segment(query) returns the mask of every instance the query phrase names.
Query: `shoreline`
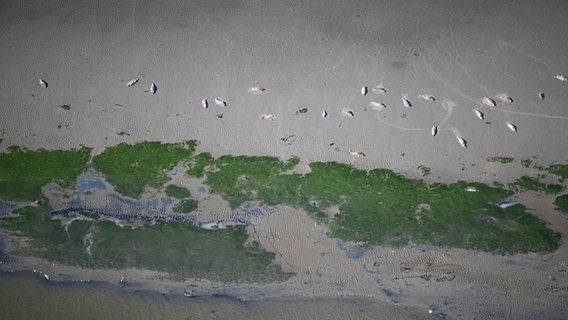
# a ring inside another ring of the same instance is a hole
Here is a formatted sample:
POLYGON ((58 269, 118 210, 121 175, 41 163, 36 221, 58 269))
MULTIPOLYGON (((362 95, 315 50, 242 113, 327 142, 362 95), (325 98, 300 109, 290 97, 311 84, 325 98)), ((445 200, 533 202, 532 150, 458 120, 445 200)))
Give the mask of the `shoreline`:
POLYGON ((279 210, 284 211, 270 216, 259 217, 255 228, 260 244, 269 251, 276 252, 276 263, 280 264, 284 271, 294 271, 297 275, 283 282, 269 283, 226 283, 194 279, 180 281, 160 272, 136 269, 88 269, 58 264, 34 257, 19 257, 17 262, 0 265, 1 271, 34 270, 48 274, 50 281, 100 281, 121 287, 121 278, 126 285, 121 290, 130 291, 145 290, 182 297, 188 292, 193 296, 229 296, 241 302, 296 297, 327 297, 331 291, 335 297, 372 299, 394 305, 427 311, 430 305, 440 306, 439 311, 454 317, 460 314, 478 315, 479 311, 504 312, 503 305, 510 305, 520 309, 514 313, 520 318, 544 312, 543 305, 547 305, 548 312, 562 313, 563 288, 568 288, 567 261, 568 243, 563 242, 558 250, 549 254, 519 254, 502 256, 468 250, 427 247, 406 247, 402 248, 372 247, 356 258, 351 258, 335 239, 329 238, 326 227, 318 224, 303 212, 286 207, 279 210), (483 309, 475 311, 475 305, 482 303, 483 309), (549 293, 542 296, 542 289, 549 293))
MULTIPOLYGON (((62 315, 84 316, 88 313, 90 319, 105 319, 120 312, 122 319, 184 319, 188 317, 210 318, 229 317, 233 319, 248 319, 252 315, 274 319, 288 319, 292 317, 300 319, 329 318, 346 318, 356 314, 358 319, 395 319, 424 318, 424 310, 403 306, 397 306, 384 302, 358 297, 345 297, 339 300, 335 297, 321 297, 307 298, 303 297, 269 298, 258 301, 244 301, 222 294, 189 298, 170 293, 149 291, 142 289, 135 291, 125 291, 116 286, 102 282, 78 283, 68 282, 64 283, 48 282, 41 276, 29 272, 10 275, 0 273, 0 291, 7 302, 24 299, 27 301, 25 314, 36 315, 41 311, 43 319, 56 319, 62 315), (28 290, 17 290, 19 284, 28 290), (78 308, 69 308, 70 304, 76 305, 78 308), (96 305, 88 301, 97 301, 96 305), (105 308, 99 309, 103 304, 105 308)), ((12 304, 0 306, 6 319, 16 319, 19 314, 17 302, 12 304)))

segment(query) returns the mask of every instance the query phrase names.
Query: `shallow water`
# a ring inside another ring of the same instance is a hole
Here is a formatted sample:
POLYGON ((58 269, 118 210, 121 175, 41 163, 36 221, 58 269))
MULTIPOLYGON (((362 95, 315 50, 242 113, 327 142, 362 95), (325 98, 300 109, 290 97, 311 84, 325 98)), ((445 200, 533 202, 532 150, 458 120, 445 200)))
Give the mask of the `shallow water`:
POLYGON ((295 319, 421 319, 429 317, 425 310, 414 310, 384 302, 363 298, 283 298, 249 302, 242 302, 230 297, 203 297, 189 298, 179 295, 162 294, 148 291, 127 292, 115 285, 91 282, 58 282, 46 281, 41 274, 29 272, 17 272, 13 273, 0 273, 0 318, 5 319, 115 319, 119 317, 123 319, 295 319))

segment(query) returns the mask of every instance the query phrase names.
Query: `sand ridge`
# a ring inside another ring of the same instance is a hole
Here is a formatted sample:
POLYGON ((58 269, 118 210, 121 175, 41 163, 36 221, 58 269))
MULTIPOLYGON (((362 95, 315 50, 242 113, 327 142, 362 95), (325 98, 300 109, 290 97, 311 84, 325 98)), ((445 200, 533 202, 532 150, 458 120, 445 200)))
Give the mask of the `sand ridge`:
MULTIPOLYGON (((423 178, 418 166, 432 168, 426 182, 463 180, 507 183, 536 171, 517 162, 521 159, 534 159, 541 167, 568 160, 568 115, 563 103, 568 100, 568 86, 559 76, 568 74, 564 55, 568 41, 564 21, 568 11, 567 4, 539 5, 533 2, 380 1, 327 2, 257 1, 138 1, 117 3, 105 2, 66 2, 44 1, 31 6, 15 2, 1 5, 0 14, 5 32, 0 37, 4 49, 0 51, 0 149, 15 145, 31 148, 65 149, 83 145, 94 148, 94 155, 117 143, 150 140, 174 142, 190 139, 201 141, 197 151, 209 152, 215 157, 225 154, 242 155, 300 156, 303 171, 312 161, 340 161, 365 169, 385 167, 413 178, 423 178), (507 166, 485 160, 494 156, 513 157, 518 161, 507 166), (258 119, 264 114, 275 116, 269 121, 258 119), (472 109, 484 113, 480 120, 472 109), (484 96, 496 104, 484 104, 484 96), (208 108, 201 104, 208 97, 208 108), (69 110, 58 108, 67 103, 69 110)), ((278 213, 259 217, 254 227, 263 246, 277 253, 277 262, 299 274, 285 283, 260 286, 266 295, 366 295, 402 304, 413 303, 425 308, 434 303, 456 318, 529 318, 547 310, 566 315, 566 243, 554 255, 501 257, 475 252, 429 248, 375 248, 352 260, 322 226, 298 210, 283 208, 278 213)), ((89 278, 116 282, 122 274, 160 290, 179 290, 180 285, 151 272, 134 270, 89 270, 89 278)), ((516 198, 566 236, 568 223, 551 207, 550 197, 527 193, 516 198)), ((38 265, 53 274, 80 279, 86 270, 54 265, 29 257, 22 265, 38 265)), ((222 289, 243 297, 253 297, 258 285, 232 286, 196 281, 204 293, 222 289)), ((223 200, 208 198, 204 208, 218 213, 226 209, 223 200)))

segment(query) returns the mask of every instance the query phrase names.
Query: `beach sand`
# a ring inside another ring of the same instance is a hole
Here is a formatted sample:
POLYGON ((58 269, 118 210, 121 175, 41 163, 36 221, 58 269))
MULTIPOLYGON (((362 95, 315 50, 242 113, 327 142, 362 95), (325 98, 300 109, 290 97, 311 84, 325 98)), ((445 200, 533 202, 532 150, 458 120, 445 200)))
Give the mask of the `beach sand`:
MULTIPOLYGON (((94 154, 121 142, 199 140, 198 152, 239 155, 300 156, 299 170, 308 171, 307 164, 314 161, 337 161, 368 169, 381 167, 430 182, 479 181, 509 183, 524 175, 536 175, 539 171, 521 166, 520 159, 530 159, 542 166, 568 161, 568 83, 555 77, 568 74, 568 29, 565 21, 568 11, 566 2, 508 1, 189 1, 178 0, 117 2, 108 1, 74 1, 8 2, 0 4, 0 19, 2 27, 0 58, 0 150, 14 144, 27 148, 68 149, 83 145, 94 148, 94 154), (517 161, 506 165, 486 160, 495 156, 513 157, 517 161), (374 100, 387 106, 379 112, 369 104, 374 100), (482 103, 484 96, 497 101, 494 108, 482 103), (431 167, 431 174, 423 178, 419 166, 431 167), (344 107, 353 111, 352 118, 340 115, 344 107), (263 114, 274 114, 276 120, 258 119, 263 114), (478 119, 473 109, 483 111, 485 120, 478 119), (513 98, 510 104, 499 99, 500 94, 513 98), (251 86, 267 89, 251 95, 251 86), (505 123, 511 122, 519 129, 513 133, 505 123), (215 104, 216 97, 226 102, 226 107, 215 104), (467 142, 466 149, 458 143, 458 136, 467 142), (157 93, 150 93, 150 84, 156 83, 157 93), (438 126, 438 135, 431 136, 432 126, 438 126), (203 98, 208 98, 208 109, 201 107, 203 98), (40 77, 47 82, 47 89, 39 85, 40 77), (365 156, 353 156, 349 151, 362 152, 365 156), (362 95, 361 87, 368 86, 368 94, 362 95), (372 88, 383 88, 387 91, 379 94, 372 88), (424 99, 419 95, 433 96, 435 101, 424 99), (140 80, 128 88, 131 79, 140 80), (403 107, 403 98, 412 104, 403 107)), ((568 298, 568 248, 565 242, 554 254, 501 256, 455 249, 410 247, 401 249, 374 248, 353 259, 323 227, 301 211, 283 207, 273 214, 258 217, 255 226, 261 245, 277 254, 276 262, 298 275, 280 284, 224 284, 193 280, 182 283, 166 280, 147 270, 85 270, 52 264, 35 258, 21 258, 19 262, 2 268, 35 268, 61 279, 92 279, 116 283, 122 275, 155 290, 180 292, 191 283, 204 293, 221 291, 248 299, 292 296, 362 296, 425 309, 434 304, 452 317, 481 319, 555 317, 568 314, 565 302, 568 298)), ((551 205, 551 196, 525 192, 515 198, 566 238, 568 223, 551 205)), ((214 208, 227 208, 221 199, 214 208)))

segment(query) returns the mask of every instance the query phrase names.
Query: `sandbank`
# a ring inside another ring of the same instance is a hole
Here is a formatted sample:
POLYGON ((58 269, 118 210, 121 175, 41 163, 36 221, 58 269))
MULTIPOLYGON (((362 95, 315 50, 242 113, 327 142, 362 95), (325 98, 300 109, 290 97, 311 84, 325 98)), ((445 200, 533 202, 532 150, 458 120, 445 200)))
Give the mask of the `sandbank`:
MULTIPOLYGON (((568 4, 562 1, 542 3, 535 1, 308 1, 146 1, 118 2, 108 1, 43 1, 35 3, 7 2, 0 4, 2 26, 0 58, 0 150, 15 144, 26 148, 68 149, 83 145, 94 148, 94 154, 120 142, 199 140, 198 152, 209 152, 215 157, 225 154, 242 155, 300 156, 304 170, 312 161, 337 161, 368 169, 382 167, 430 182, 472 181, 509 183, 521 176, 538 174, 537 170, 520 165, 520 159, 531 159, 542 166, 568 161, 568 83, 555 77, 567 74, 568 33, 564 17, 568 16, 568 4), (486 159, 496 156, 513 157, 516 162, 506 166, 486 159), (248 92, 252 85, 267 89, 258 95, 248 92), (482 103, 484 96, 496 100, 495 108, 482 103), (419 166, 431 167, 431 174, 423 178, 419 166), (353 111, 353 118, 340 115, 344 107, 353 111), (276 114, 276 120, 258 119, 263 114, 276 114), (372 101, 385 104, 384 110, 373 109, 372 101), (480 121, 472 109, 480 109, 486 117, 480 121), (513 98, 509 104, 498 99, 500 94, 513 98), (227 102, 226 107, 215 104, 215 97, 227 102), (457 136, 467 140, 466 149, 459 144, 457 136), (509 130, 505 122, 514 123, 518 131, 509 130), (39 85, 40 77, 48 83, 47 89, 39 85), (155 95, 150 92, 152 82, 158 87, 155 95), (132 87, 126 85, 131 79, 140 79, 132 87), (373 91, 375 87, 386 88, 384 94, 373 91), (432 136, 431 127, 438 126, 438 135, 432 136), (366 156, 353 156, 349 151, 362 152, 366 156), (411 107, 403 107, 403 98, 411 102, 411 107), (203 99, 208 97, 208 109, 202 107, 203 99), (435 101, 423 99, 419 95, 433 96, 435 101), (366 85, 369 90, 365 96, 360 89, 366 85)), ((87 278, 115 283, 123 276, 155 290, 181 292, 192 283, 205 295, 220 291, 247 299, 257 299, 259 290, 266 296, 364 296, 428 309, 430 305, 443 306, 444 312, 455 318, 530 318, 566 315, 568 250, 566 242, 553 254, 504 256, 454 249, 424 248, 373 248, 352 260, 323 227, 301 211, 283 207, 274 214, 259 217, 255 225, 261 245, 277 254, 276 262, 298 275, 281 284, 225 284, 194 280, 179 283, 146 270, 85 270, 22 257, 19 262, 2 268, 36 268, 58 280, 87 278)), ((566 238, 568 223, 550 204, 551 197, 525 191, 516 198, 566 238)), ((221 199, 216 208, 226 208, 221 199)))

